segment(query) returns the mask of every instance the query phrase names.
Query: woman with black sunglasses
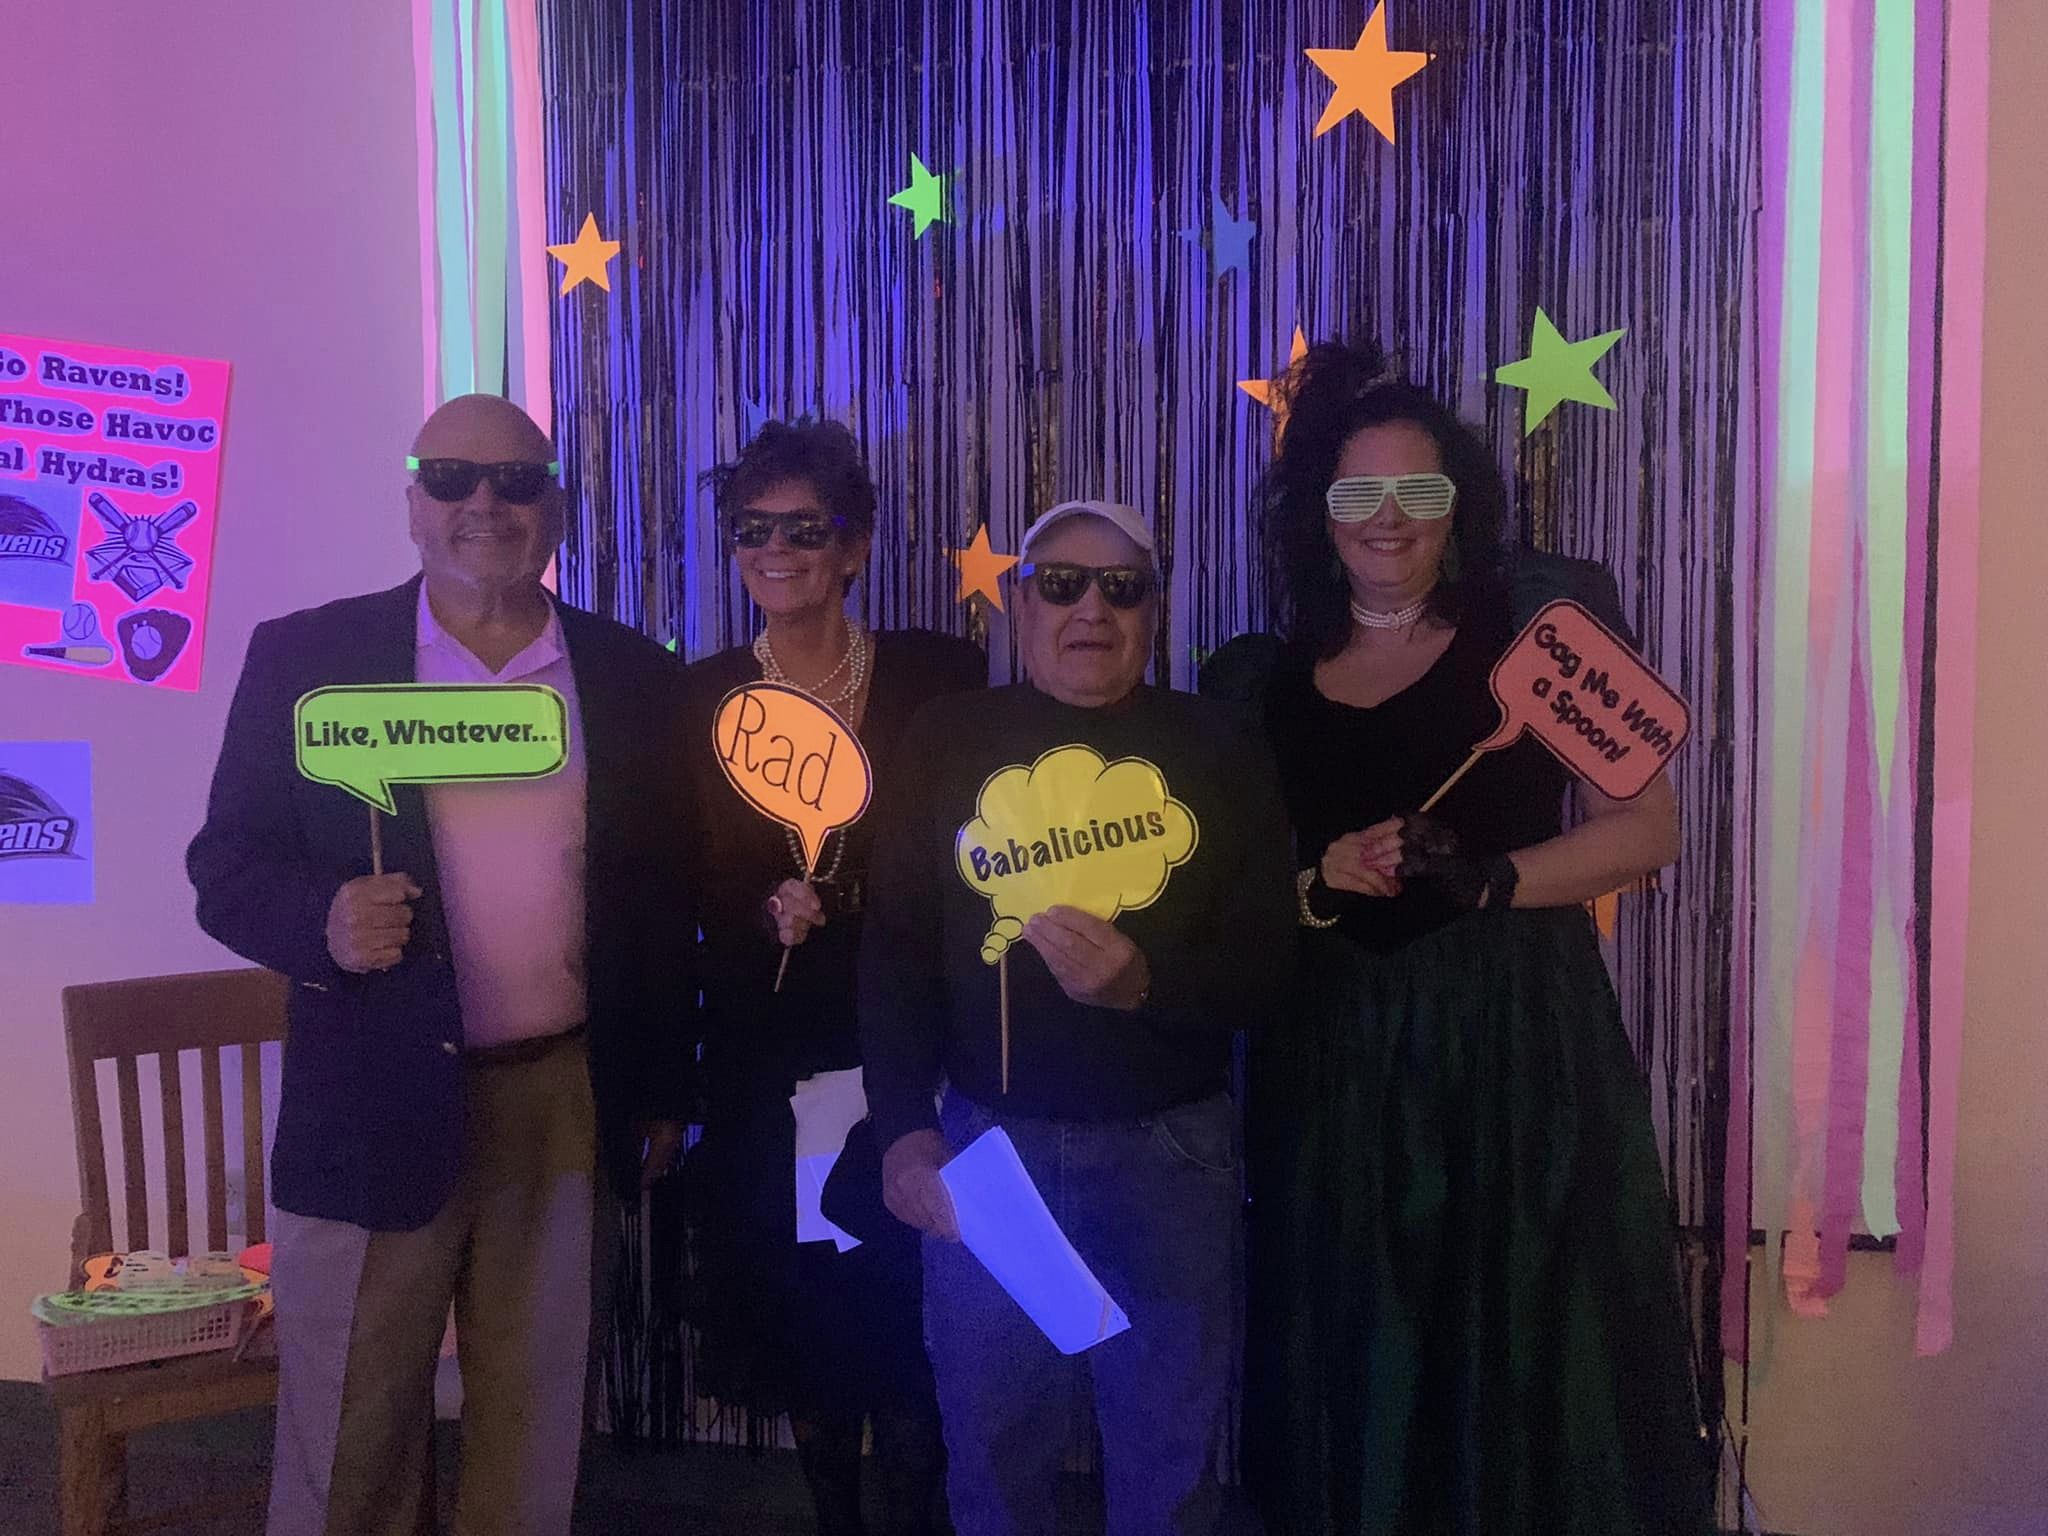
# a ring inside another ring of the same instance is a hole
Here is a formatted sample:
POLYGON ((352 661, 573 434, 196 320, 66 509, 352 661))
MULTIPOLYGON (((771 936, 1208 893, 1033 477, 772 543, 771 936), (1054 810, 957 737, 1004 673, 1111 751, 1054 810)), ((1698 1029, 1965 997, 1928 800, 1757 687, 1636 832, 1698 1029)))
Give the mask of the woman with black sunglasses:
POLYGON ((768 1418, 787 1412, 824 1536, 861 1532, 860 1474, 864 1424, 871 1416, 887 1531, 918 1534, 935 1528, 944 1462, 936 1404, 921 1336, 921 1277, 916 1233, 885 1216, 858 1247, 796 1240, 793 1093, 859 1067, 854 982, 873 814, 830 837, 809 880, 798 840, 741 802, 715 761, 710 720, 729 689, 765 679, 797 688, 831 707, 855 730, 873 766, 877 800, 889 793, 900 737, 914 712, 931 697, 985 686, 986 658, 973 643, 919 629, 874 634, 847 611, 847 597, 869 557, 877 496, 859 446, 846 427, 808 419, 770 424, 710 478, 726 543, 764 627, 754 640, 694 663, 685 674, 694 750, 687 775, 705 837, 703 1066, 705 1134, 685 1165, 695 1220, 697 1320, 704 1340, 699 1390, 768 1418))
POLYGON ((1670 1211, 1642 1083, 1584 904, 1670 862, 1678 850, 1675 798, 1665 779, 1628 804, 1607 800, 1530 739, 1483 757, 1428 816, 1416 812, 1498 722, 1489 671, 1536 607, 1572 596, 1626 634, 1612 580, 1597 565, 1501 550, 1506 487, 1487 447, 1428 394, 1391 376, 1377 350, 1327 346, 1310 350, 1286 381, 1286 433, 1261 491, 1275 606, 1287 637, 1236 640, 1205 668, 1204 690, 1254 701, 1281 763, 1295 834, 1303 981, 1299 1008, 1257 1038, 1250 1079, 1251 1227, 1247 1454, 1275 1533, 1703 1533, 1711 1528, 1711 1480, 1695 1410, 1670 1211), (1575 789, 1582 821, 1562 831, 1565 791, 1575 789))

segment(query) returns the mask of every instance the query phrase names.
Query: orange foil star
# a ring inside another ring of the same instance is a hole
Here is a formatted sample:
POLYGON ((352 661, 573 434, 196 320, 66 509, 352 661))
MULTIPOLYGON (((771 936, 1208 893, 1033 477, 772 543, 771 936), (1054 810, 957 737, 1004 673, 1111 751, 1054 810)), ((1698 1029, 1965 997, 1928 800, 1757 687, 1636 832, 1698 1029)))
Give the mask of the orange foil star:
POLYGON ((1391 144, 1395 139, 1393 89, 1422 70, 1434 56, 1427 53, 1390 51, 1387 44, 1384 3, 1376 4, 1355 47, 1347 49, 1305 49, 1308 57, 1336 86, 1316 126, 1315 137, 1323 136, 1354 111, 1365 117, 1391 144))
MULTIPOLYGON (((1239 380, 1237 387, 1248 396, 1275 413, 1275 441, 1284 432, 1286 421, 1286 404, 1277 387, 1285 376, 1284 372, 1274 379, 1239 380)), ((1303 331, 1298 325, 1294 331, 1289 353, 1288 370, 1300 362, 1308 350, 1308 344, 1303 331)))
POLYGON ((576 240, 571 243, 547 246, 549 254, 563 262, 565 267, 559 293, 564 296, 585 280, 593 282, 601 289, 609 291, 608 263, 621 249, 620 241, 601 239, 594 214, 587 214, 576 240))
POLYGON ((949 549, 949 555, 961 572, 958 600, 964 601, 975 595, 984 596, 999 611, 1004 609, 1000 589, 1000 578, 1018 563, 1019 556, 999 554, 991 548, 987 528, 984 524, 965 548, 949 549))

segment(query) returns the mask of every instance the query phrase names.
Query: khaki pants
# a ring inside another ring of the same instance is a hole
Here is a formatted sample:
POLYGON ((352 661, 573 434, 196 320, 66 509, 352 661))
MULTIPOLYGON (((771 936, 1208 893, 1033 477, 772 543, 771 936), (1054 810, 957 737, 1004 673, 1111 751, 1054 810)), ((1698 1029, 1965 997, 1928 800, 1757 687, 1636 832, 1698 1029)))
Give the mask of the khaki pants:
POLYGON ((431 1435, 436 1362, 452 1300, 464 1394, 457 1536, 567 1536, 576 1485, 591 1331, 593 1232, 599 1206, 596 1133, 584 1042, 576 1037, 529 1061, 468 1065, 465 1158, 456 1190, 428 1226, 411 1232, 374 1232, 350 1224, 278 1212, 272 1276, 280 1357, 279 1405, 268 1536, 409 1536, 432 1529, 431 1435))

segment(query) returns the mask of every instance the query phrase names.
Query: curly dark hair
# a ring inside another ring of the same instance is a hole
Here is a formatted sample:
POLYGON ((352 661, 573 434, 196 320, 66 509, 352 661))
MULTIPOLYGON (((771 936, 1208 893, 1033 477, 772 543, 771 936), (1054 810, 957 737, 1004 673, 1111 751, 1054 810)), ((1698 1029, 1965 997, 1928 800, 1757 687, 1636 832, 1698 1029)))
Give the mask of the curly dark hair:
POLYGON ((1328 530, 1325 496, 1346 442, 1362 428, 1393 422, 1412 423, 1436 441, 1444 472, 1457 488, 1445 576, 1429 594, 1430 612, 1448 623, 1457 623, 1476 594, 1499 584, 1508 493, 1500 470, 1487 444, 1440 401, 1416 386, 1392 377, 1382 348, 1371 342, 1358 345, 1326 343, 1311 348, 1280 383, 1287 414, 1280 447, 1260 484, 1258 494, 1270 605, 1284 632, 1325 659, 1340 652, 1351 631, 1349 584, 1328 530))
POLYGON ((839 423, 806 415, 793 422, 770 422, 764 425, 731 463, 719 465, 705 474, 721 518, 728 518, 751 497, 779 482, 802 479, 813 487, 824 503, 824 510, 841 519, 841 539, 852 541, 872 535, 878 497, 862 448, 851 430, 839 423))

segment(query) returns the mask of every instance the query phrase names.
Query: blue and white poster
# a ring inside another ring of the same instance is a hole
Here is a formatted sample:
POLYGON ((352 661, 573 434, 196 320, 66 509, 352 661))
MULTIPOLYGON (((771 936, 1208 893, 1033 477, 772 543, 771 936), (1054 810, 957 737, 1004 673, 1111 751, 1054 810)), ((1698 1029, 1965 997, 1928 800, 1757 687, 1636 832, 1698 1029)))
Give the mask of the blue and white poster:
POLYGON ((89 742, 0 741, 0 904, 89 904, 94 900, 91 747, 89 742))

